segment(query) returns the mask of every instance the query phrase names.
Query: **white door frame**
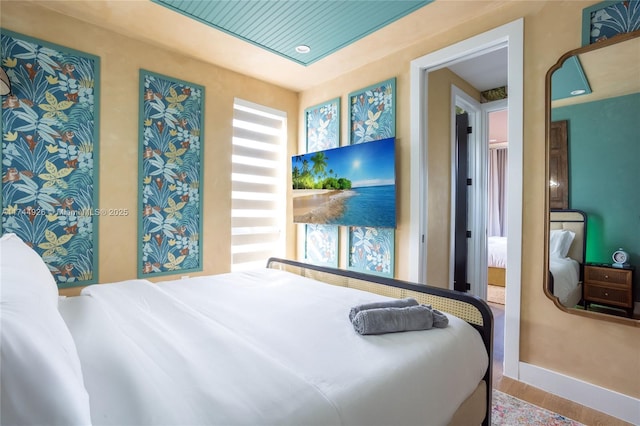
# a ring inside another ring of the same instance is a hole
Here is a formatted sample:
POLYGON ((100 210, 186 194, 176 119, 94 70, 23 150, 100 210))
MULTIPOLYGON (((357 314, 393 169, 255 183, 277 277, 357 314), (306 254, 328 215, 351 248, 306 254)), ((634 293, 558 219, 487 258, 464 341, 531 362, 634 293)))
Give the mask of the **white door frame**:
POLYGON ((427 219, 427 197, 425 191, 427 187, 427 116, 428 72, 442 68, 455 62, 508 46, 509 129, 508 130, 509 149, 508 166, 508 194, 507 233, 509 237, 509 255, 507 261, 507 281, 510 287, 506 295, 505 320, 505 345, 504 376, 519 379, 520 299, 522 244, 523 121, 523 18, 512 22, 411 61, 410 70, 411 95, 410 112, 411 121, 410 200, 410 225, 409 252, 417 255, 410 256, 409 271, 410 281, 425 282, 427 253, 425 239, 427 219))

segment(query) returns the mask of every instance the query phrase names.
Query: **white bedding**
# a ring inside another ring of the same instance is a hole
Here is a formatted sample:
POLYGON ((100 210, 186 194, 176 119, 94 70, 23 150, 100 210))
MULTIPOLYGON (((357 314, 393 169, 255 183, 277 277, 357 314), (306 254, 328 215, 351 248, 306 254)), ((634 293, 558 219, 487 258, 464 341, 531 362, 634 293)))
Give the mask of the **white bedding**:
POLYGON ((506 268, 507 254, 507 237, 491 236, 488 239, 488 267, 506 268))
POLYGON ((553 276, 553 293, 559 300, 563 306, 572 307, 579 303, 582 297, 582 292, 579 280, 579 263, 574 259, 567 257, 562 258, 558 257, 550 256, 549 268, 553 276))
POLYGON ((94 424, 133 425, 161 424, 254 425, 355 425, 446 424, 456 409, 473 391, 487 370, 488 358, 479 333, 461 319, 450 315, 448 328, 362 337, 354 331, 347 315, 351 306, 387 298, 382 296, 320 283, 281 271, 266 269, 153 284, 140 280, 107 285, 94 285, 83 289, 82 296, 61 300, 60 310, 75 340, 91 405, 91 417, 94 424))

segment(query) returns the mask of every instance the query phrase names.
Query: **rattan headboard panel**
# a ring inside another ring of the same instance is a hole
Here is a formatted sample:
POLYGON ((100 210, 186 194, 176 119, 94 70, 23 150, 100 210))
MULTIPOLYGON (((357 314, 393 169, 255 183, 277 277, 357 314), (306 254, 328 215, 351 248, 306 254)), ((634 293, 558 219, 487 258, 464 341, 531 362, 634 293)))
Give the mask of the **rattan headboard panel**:
POLYGON ((415 291, 411 289, 396 287, 377 282, 375 276, 369 276, 361 279, 359 274, 347 273, 355 276, 348 276, 342 275, 343 271, 330 271, 327 267, 316 271, 312 265, 305 265, 286 263, 273 258, 269 263, 268 267, 282 270, 330 284, 338 286, 353 288, 393 298, 401 298, 414 297, 419 303, 430 305, 437 309, 457 316, 470 323, 482 326, 484 325, 483 316, 476 306, 463 300, 458 300, 436 294, 430 294, 426 288, 422 291, 415 291))
POLYGON ((582 265, 585 261, 586 226, 586 216, 583 212, 575 210, 552 210, 550 213, 550 230, 565 229, 569 230, 575 233, 574 239, 568 253, 568 257, 576 260, 582 265))

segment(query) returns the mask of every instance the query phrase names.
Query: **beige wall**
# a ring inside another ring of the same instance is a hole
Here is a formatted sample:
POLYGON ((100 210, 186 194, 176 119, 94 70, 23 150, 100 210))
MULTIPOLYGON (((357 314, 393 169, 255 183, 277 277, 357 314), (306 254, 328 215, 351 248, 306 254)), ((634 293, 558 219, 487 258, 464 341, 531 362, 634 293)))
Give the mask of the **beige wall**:
POLYGON ((537 14, 531 15, 525 22, 524 164, 523 217, 523 262, 521 324, 521 360, 565 374, 636 398, 640 398, 640 328, 570 315, 557 309, 542 292, 541 285, 544 275, 542 270, 544 239, 544 202, 546 178, 545 173, 544 80, 546 72, 565 51, 580 47, 581 21, 581 9, 597 2, 569 2, 549 3, 537 14))
MULTIPOLYGON (((196 275, 228 272, 230 268, 231 145, 234 96, 287 112, 288 118, 288 139, 294 142, 297 138, 298 118, 298 94, 287 90, 111 32, 53 12, 27 2, 2 2, 1 22, 3 28, 50 42, 99 56, 101 69, 99 164, 100 168, 99 189, 100 208, 126 208, 131 213, 125 217, 101 217, 99 223, 99 283, 135 278, 137 273, 137 236, 138 104, 139 71, 142 68, 205 86, 204 162, 203 235, 204 270, 196 275)), ((289 225, 288 252, 294 252, 295 236, 293 225, 289 225)), ((67 293, 77 293, 79 289, 69 289, 67 293)), ((295 143, 289 146, 295 150, 295 143)))
MULTIPOLYGON (((321 86, 300 93, 300 110, 340 95, 345 106, 348 92, 397 76, 397 145, 398 223, 396 237, 396 277, 408 277, 408 252, 410 172, 409 71, 411 60, 524 16, 524 55, 523 224, 521 322, 520 361, 562 373, 636 398, 640 398, 640 328, 578 317, 560 311, 543 293, 544 264, 543 260, 545 208, 545 73, 563 53, 581 46, 581 10, 597 1, 506 2, 498 11, 452 27, 449 31, 435 35, 385 58, 321 86)), ((430 185, 429 199, 442 206, 449 205, 449 168, 444 166, 438 179, 442 184, 442 192, 434 194, 430 185)), ((348 141, 348 108, 342 107, 342 141, 348 141)), ((428 276, 437 286, 448 275, 440 271, 428 276)), ((447 147, 429 147, 429 155, 434 149, 449 152, 449 138, 439 138, 447 147)), ((300 129, 299 138, 305 136, 300 129)))

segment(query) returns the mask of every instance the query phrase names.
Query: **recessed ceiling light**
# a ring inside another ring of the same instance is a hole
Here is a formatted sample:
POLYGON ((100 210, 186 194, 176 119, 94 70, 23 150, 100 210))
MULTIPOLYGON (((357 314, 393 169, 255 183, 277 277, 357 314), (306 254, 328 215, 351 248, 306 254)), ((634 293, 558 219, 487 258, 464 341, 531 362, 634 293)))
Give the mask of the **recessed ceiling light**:
POLYGON ((494 143, 492 142, 497 142, 497 139, 489 139, 489 142, 494 143))
POLYGON ((305 45, 300 45, 295 48, 295 49, 297 53, 304 54, 309 53, 311 49, 310 48, 309 46, 305 45))
POLYGON ((574 96, 583 94, 587 91, 583 89, 577 89, 579 90, 574 90, 569 93, 574 96))

